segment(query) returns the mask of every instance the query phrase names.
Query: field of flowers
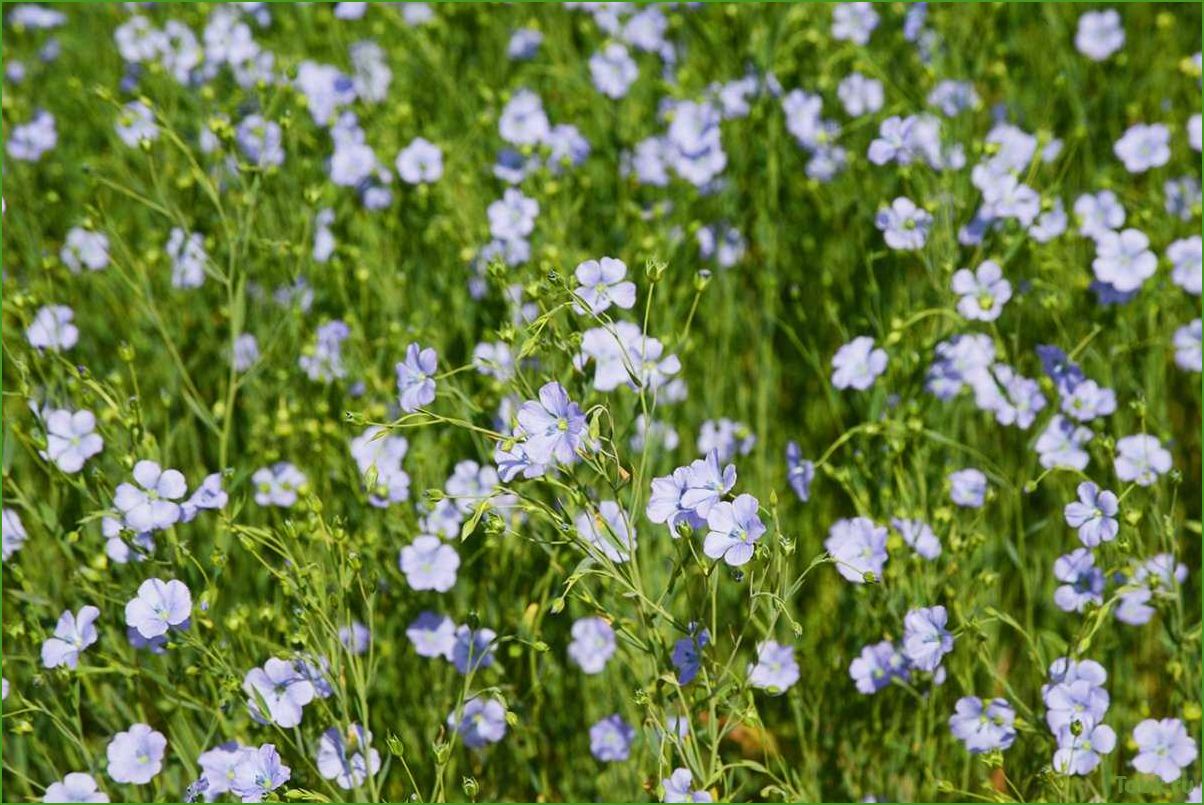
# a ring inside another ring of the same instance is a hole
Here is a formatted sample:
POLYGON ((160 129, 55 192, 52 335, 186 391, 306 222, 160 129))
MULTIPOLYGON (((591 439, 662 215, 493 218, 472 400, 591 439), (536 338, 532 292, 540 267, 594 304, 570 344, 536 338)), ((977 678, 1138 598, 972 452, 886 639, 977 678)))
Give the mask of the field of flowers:
POLYGON ((125 3, 3 6, 3 801, 1201 801, 1201 14, 1199 6, 589 3, 547 5, 125 3))

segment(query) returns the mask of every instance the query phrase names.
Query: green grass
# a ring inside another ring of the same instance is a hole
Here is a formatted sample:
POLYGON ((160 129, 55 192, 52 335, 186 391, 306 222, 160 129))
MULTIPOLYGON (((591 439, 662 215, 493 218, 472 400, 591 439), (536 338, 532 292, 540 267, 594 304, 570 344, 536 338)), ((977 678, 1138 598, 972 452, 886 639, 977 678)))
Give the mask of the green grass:
MULTIPOLYGON (((606 39, 589 15, 547 5, 438 5, 433 23, 408 28, 394 7, 371 7, 361 22, 334 21, 329 6, 271 7, 272 25, 253 32, 284 72, 306 59, 348 67, 348 46, 369 37, 385 47, 394 79, 386 102, 352 106, 383 163, 419 134, 443 148, 446 174, 427 190, 393 183, 394 204, 374 213, 326 176, 331 143, 291 88, 238 86, 226 71, 196 90, 149 66, 134 97, 117 91, 124 69, 112 39, 124 8, 66 7, 59 59, 43 65, 36 55, 49 34, 4 27, 4 61, 22 60, 30 75, 2 92, 6 133, 44 107, 58 119, 59 145, 36 164, 6 159, 3 190, 4 506, 18 510, 30 538, 3 570, 4 799, 27 802, 69 771, 89 771, 114 801, 176 801, 197 775, 196 756, 224 740, 276 744, 293 777, 277 794, 290 799, 657 800, 660 781, 681 765, 721 800, 1122 799, 1116 777, 1133 776, 1131 730, 1142 718, 1181 717, 1200 739, 1200 381, 1174 365, 1173 331, 1200 314, 1199 301, 1172 284, 1165 264, 1130 305, 1100 308, 1089 291, 1093 244, 1073 232, 1041 246, 1012 223, 972 249, 955 240, 980 200, 968 173, 871 165, 864 155, 883 117, 918 113, 938 79, 972 79, 983 104, 945 125, 975 164, 997 104, 1025 131, 1064 141, 1063 156, 1027 179, 1047 202, 1111 187, 1160 257, 1170 242, 1200 231, 1199 204, 1187 223, 1164 212, 1162 181, 1200 170, 1182 127, 1199 106, 1200 9, 1193 5, 1121 7, 1128 42, 1122 53, 1099 65, 1073 50, 1078 4, 933 6, 928 21, 943 43, 929 66, 901 36, 903 4, 878 6, 882 21, 867 48, 830 38, 830 6, 722 4, 668 12, 668 37, 683 46, 675 86, 663 81, 658 57, 639 53, 640 78, 617 103, 592 88, 587 59, 606 39), (1145 627, 1121 625, 1107 607, 1077 616, 1054 607, 1053 561, 1079 545, 1060 515, 1082 475, 1042 471, 1032 447, 1057 400, 1025 431, 1001 426, 966 397, 943 404, 922 388, 935 344, 964 331, 991 334, 1003 361, 1039 378, 1038 343, 1072 350, 1088 376, 1117 391, 1117 413, 1096 423, 1087 476, 1119 492, 1110 450, 1116 438, 1148 431, 1173 450, 1174 476, 1125 495, 1120 538, 1095 552, 1103 569, 1171 551, 1191 569, 1188 580, 1145 627), (440 490, 458 460, 493 461, 488 428, 503 396, 527 397, 552 378, 593 411, 608 454, 558 477, 512 483, 528 512, 524 523, 485 516, 460 544, 459 582, 444 596, 409 589, 397 553, 416 536, 423 490, 440 490), (724 187, 709 196, 678 180, 667 188, 644 187, 619 172, 619 153, 665 128, 655 115, 661 98, 698 99, 711 82, 737 79, 750 68, 824 97, 824 116, 841 121, 850 165, 830 184, 810 180, 776 98, 758 97, 748 118, 723 122, 724 187), (756 557, 740 574, 701 556, 701 534, 678 541, 642 517, 651 479, 693 459, 701 422, 723 416, 747 424, 758 440, 750 455, 736 458, 739 491, 758 496, 769 530, 756 557), (633 319, 680 357, 690 396, 676 405, 624 388, 602 395, 571 364, 587 320, 572 313, 564 280, 582 259, 621 257, 640 290, 633 319), (556 176, 542 169, 522 185, 541 204, 527 265, 490 268, 484 298, 469 295, 473 255, 489 238, 486 208, 504 189, 493 176, 500 108, 522 86, 539 92, 552 123, 575 123, 593 147, 585 164, 556 176), (156 535, 157 551, 145 564, 107 561, 98 518, 142 457, 182 470, 190 482, 227 467, 228 507, 156 535), (1118 746, 1089 777, 1068 779, 1047 772, 1055 745, 1044 723, 1041 692, 1049 662, 1072 651, 1105 665, 1118 746), (846 670, 865 644, 900 637, 907 610, 945 604, 956 639, 945 684, 858 694, 846 670), (859 587, 842 580, 823 553, 829 525, 851 516, 926 518, 945 546, 937 563, 918 560, 894 535, 884 579, 859 587), (310 706, 296 731, 254 724, 240 685, 250 668, 300 649, 330 657, 338 695, 310 706), (477 342, 504 340, 535 358, 507 385, 467 370, 442 378, 431 415, 397 419, 395 367, 411 341, 438 349, 441 373, 468 365, 477 342), (122 609, 146 577, 184 579, 194 594, 193 625, 160 657, 128 646, 122 609), (404 631, 424 608, 498 631, 498 665, 465 678, 444 661, 418 658, 404 631), (347 443, 369 422, 389 423, 407 438, 412 501, 382 511, 369 505, 347 443), (219 174, 233 143, 225 136, 220 157, 199 152, 199 133, 255 109, 284 126, 284 166, 219 174), (44 437, 27 401, 95 411, 106 448, 74 476, 38 458, 44 437), (1004 696, 1017 708, 1019 737, 1005 754, 974 758, 948 732, 955 701, 964 695, 1004 696), (567 523, 597 499, 615 499, 636 517, 640 549, 629 565, 588 562, 567 523), (385 765, 353 793, 320 778, 312 762, 322 729, 367 723, 385 765), (994 324, 966 323, 955 314, 951 272, 996 258, 1019 292, 994 324), (116 785, 104 774, 109 737, 141 721, 168 736, 164 771, 146 786, 116 785), (482 752, 467 751, 443 725, 470 690, 502 695, 512 719, 505 739, 482 752), (100 606, 100 638, 73 672, 43 669, 38 654, 60 611, 100 606), (868 392, 836 391, 829 382, 833 352, 856 335, 871 335, 891 354, 888 371, 868 392), (890 252, 873 223, 875 209, 902 194, 928 206, 937 220, 924 251, 890 252), (586 676, 565 657, 572 620, 597 613, 613 620, 621 647, 602 675, 586 676), (765 637, 793 644, 803 678, 782 697, 750 690, 744 669, 765 637), (1169 164, 1130 176, 1111 147, 1132 122, 1165 122, 1173 132, 1169 164), (172 289, 164 244, 173 225, 205 234, 211 274, 199 290, 172 289), (312 383, 296 365, 320 324, 346 321, 346 382, 312 383), (290 510, 257 507, 249 475, 275 460, 293 461, 310 479, 301 504, 290 510), (23 332, 43 304, 70 304, 82 335, 70 353, 37 353, 23 332), (57 256, 67 230, 81 224, 109 235, 111 266, 73 276, 57 256), (590 756, 588 726, 616 711, 639 730, 630 761, 603 765, 590 756), (698 258, 697 228, 722 219, 743 231, 749 248, 738 266, 722 271, 698 258), (706 624, 714 636, 698 683, 676 686, 669 651, 688 621, 706 624), (854 69, 885 84, 881 112, 851 121, 836 100, 836 83, 854 69), (143 96, 163 130, 148 148, 126 148, 112 131, 121 103, 143 96), (991 499, 977 512, 949 504, 947 473, 970 465, 989 474, 991 499), (681 435, 676 451, 628 449, 637 415, 652 408, 681 435), (783 450, 790 439, 821 464, 808 504, 788 490, 783 450), (311 260, 314 214, 333 207, 338 248, 325 265, 311 260), (505 59, 510 30, 527 24, 545 34, 539 57, 527 63, 505 59), (250 373, 230 371, 230 343, 242 332, 257 336, 263 359, 250 373), (372 651, 358 658, 340 648, 336 630, 355 618, 372 626, 372 651), (271 291, 303 277, 314 290, 309 312, 274 305, 271 291), (513 324, 504 288, 515 283, 540 310, 539 326, 513 324), (657 739, 667 717, 687 712, 694 731, 680 745, 657 739)), ((199 34, 212 5, 151 8, 151 20, 180 19, 199 34)), ((1142 799, 1182 801, 1181 782, 1138 794, 1142 799)))

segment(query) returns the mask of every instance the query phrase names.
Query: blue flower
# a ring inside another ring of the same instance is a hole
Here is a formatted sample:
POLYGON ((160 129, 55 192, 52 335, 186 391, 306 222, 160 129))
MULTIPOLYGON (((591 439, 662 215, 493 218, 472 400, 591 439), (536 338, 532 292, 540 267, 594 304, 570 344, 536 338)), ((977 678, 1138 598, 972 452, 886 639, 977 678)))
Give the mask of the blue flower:
POLYGON ((451 660, 456 642, 457 627, 449 617, 430 611, 424 611, 407 627, 406 634, 419 656, 431 658, 442 657, 451 660))
POLYGON ((1016 737, 1015 712, 1006 700, 998 698, 987 701, 972 696, 959 699, 955 706, 955 714, 948 719, 952 735, 964 743, 968 751, 974 754, 1006 750, 1012 745, 1016 737))
POLYGON ((467 674, 482 668, 491 667, 495 661, 494 651, 497 635, 493 630, 487 628, 473 629, 465 624, 457 627, 451 658, 453 664, 460 673, 467 674))
POLYGON ((138 587, 138 596, 126 603, 125 611, 126 624, 135 629, 144 638, 150 639, 165 635, 170 627, 183 627, 190 618, 192 603, 190 589, 182 582, 174 579, 167 581, 154 578, 145 581, 138 587))
POLYGON ((525 451, 535 463, 546 464, 555 460, 562 464, 574 463, 586 434, 586 419, 577 403, 570 400, 564 387, 554 381, 546 384, 540 389, 538 401, 527 401, 521 407, 518 414, 518 422, 528 436, 524 446, 525 451))
POLYGON ((942 550, 940 541, 928 524, 920 520, 893 518, 891 522, 894 527, 902 537, 905 543, 914 550, 916 554, 928 560, 932 560, 938 557, 942 550))
POLYGON ((616 42, 611 42, 591 56, 588 62, 592 80, 597 89, 611 99, 620 99, 626 95, 630 86, 638 76, 638 67, 629 54, 627 48, 616 42))
POLYGON ((469 748, 481 748, 487 744, 499 742, 506 734, 506 711, 497 700, 474 697, 464 702, 457 720, 456 712, 449 713, 447 724, 452 730, 460 735, 463 742, 469 748))
POLYGON ((661 801, 665 803, 709 803, 713 801, 709 792, 705 790, 693 790, 692 776, 689 770, 685 768, 676 768, 669 777, 661 781, 663 792, 661 801))
POLYGON ((983 506, 988 487, 986 475, 977 469, 969 468, 953 472, 949 475, 950 489, 950 497, 955 504, 962 507, 979 508, 983 506))
POLYGON ((264 744, 257 748, 244 748, 240 753, 230 791, 240 797, 244 803, 262 802, 267 795, 287 782, 291 776, 290 767, 284 766, 274 744, 264 744))
POLYGON ((791 441, 786 446, 787 480, 792 489, 801 501, 805 502, 809 500, 811 486, 815 475, 815 467, 813 462, 802 458, 800 448, 797 442, 791 441))
POLYGON ((721 559, 729 566, 738 567, 747 563, 752 557, 755 545, 767 529, 758 516, 759 504, 756 498, 748 494, 741 494, 731 503, 722 501, 711 506, 707 515, 707 523, 710 530, 705 539, 703 549, 707 556, 714 559, 721 559))
POLYGON ((131 726, 128 731, 118 732, 107 745, 106 752, 108 761, 107 772, 110 778, 119 783, 142 784, 150 782, 162 769, 162 761, 167 742, 164 735, 145 724, 138 723, 131 726))
POLYGON ((312 701, 316 693, 314 685, 306 676, 299 673, 294 663, 279 658, 269 658, 262 668, 253 668, 244 676, 243 689, 248 697, 248 708, 253 718, 262 723, 270 722, 285 728, 292 728, 300 723, 304 707, 312 701), (267 707, 266 714, 262 709, 263 705, 267 707))
POLYGON ((674 665, 677 670, 677 678, 679 685, 687 685, 694 680, 701 668, 703 648, 710 643, 710 632, 704 628, 700 630, 692 625, 692 632, 689 636, 681 638, 675 641, 671 658, 674 665))
POLYGON ((405 361, 396 365, 397 383, 400 396, 400 405, 405 412, 411 413, 434 401, 436 392, 434 377, 437 367, 437 354, 433 348, 420 348, 418 344, 411 343, 407 348, 405 361))
POLYGON ((878 643, 865 646, 862 650, 860 656, 854 659, 849 666, 849 673, 855 683, 857 690, 864 694, 872 694, 889 686, 895 677, 905 680, 909 677, 908 660, 888 639, 878 643))
POLYGON ((1064 583, 1055 590, 1054 600, 1059 608, 1067 612, 1082 612, 1089 603, 1101 604, 1103 600, 1104 576, 1102 570, 1094 566, 1094 556, 1088 548, 1079 548, 1069 554, 1059 557, 1054 564, 1054 577, 1064 583))
POLYGON ((352 724, 345 732, 337 727, 328 728, 320 737, 316 759, 317 770, 323 779, 332 780, 343 790, 357 788, 380 769, 381 759, 378 750, 371 747, 372 734, 358 724, 352 724))
POLYGON ((601 673, 616 650, 615 632, 607 621, 599 617, 587 617, 576 620, 571 628, 572 640, 568 647, 568 656, 585 673, 591 675, 601 673))
POLYGON ((974 272, 964 268, 954 273, 952 280, 952 290, 960 296, 957 307, 959 313, 968 320, 993 321, 998 318, 1004 306, 1012 297, 1012 288, 1010 282, 1003 278, 1002 270, 997 263, 988 260, 981 263, 974 272))
POLYGON ((736 480, 736 468, 730 464, 720 470, 718 451, 714 449, 707 454, 706 458, 693 461, 688 467, 687 488, 682 494, 680 504, 684 508, 692 511, 705 520, 711 510, 734 485, 736 480))
POLYGON ((1116 517, 1119 507, 1118 497, 1110 490, 1102 490, 1094 483, 1087 481, 1079 484, 1077 488, 1078 500, 1067 504, 1064 508, 1064 515, 1067 525, 1078 530, 1080 541, 1089 549, 1116 538, 1119 527, 1116 517))
POLYGON ((597 314, 607 310, 612 304, 620 308, 629 309, 635 304, 636 290, 634 283, 625 280, 627 268, 623 261, 608 257, 603 257, 599 260, 590 260, 580 263, 575 270, 575 277, 582 286, 576 289, 576 294, 588 307, 590 312, 597 314))
POLYGON ((590 751, 595 758, 604 762, 616 762, 628 759, 632 742, 635 736, 635 730, 616 713, 600 720, 590 727, 590 751))
POLYGON ((788 645, 781 645, 771 639, 757 645, 757 663, 748 665, 748 679, 751 686, 765 690, 773 695, 781 694, 791 687, 798 681, 800 674, 799 667, 794 657, 794 648, 788 645))
POLYGON ((946 630, 947 614, 945 606, 938 606, 913 609, 905 615, 904 624, 903 653, 916 668, 923 671, 934 672, 940 665, 943 657, 953 649, 954 637, 946 630))
POLYGON ((856 584, 865 584, 868 576, 880 580, 888 555, 886 548, 887 529, 864 517, 837 520, 830 528, 824 547, 834 559, 838 572, 847 580, 856 584))
POLYGON ((410 587, 415 590, 432 590, 442 593, 451 589, 455 584, 460 561, 458 554, 453 547, 441 541, 438 537, 427 535, 420 535, 408 546, 402 548, 399 557, 399 565, 410 587))
POLYGON ((95 623, 101 612, 97 607, 88 605, 81 608, 77 615, 68 610, 62 613, 55 628, 54 635, 43 643, 41 650, 41 657, 44 668, 53 668, 64 665, 72 670, 76 669, 80 653, 99 639, 95 623))
POLYGON ((887 246, 896 250, 917 250, 923 248, 926 242, 927 235, 933 223, 933 216, 906 197, 897 197, 890 206, 879 210, 875 219, 875 225, 883 234, 887 246))
POLYGON ((871 387, 877 378, 885 371, 888 361, 887 353, 882 348, 875 348, 874 340, 867 336, 859 336, 840 347, 832 359, 832 383, 835 388, 840 389, 852 388, 858 390, 865 390, 871 387))

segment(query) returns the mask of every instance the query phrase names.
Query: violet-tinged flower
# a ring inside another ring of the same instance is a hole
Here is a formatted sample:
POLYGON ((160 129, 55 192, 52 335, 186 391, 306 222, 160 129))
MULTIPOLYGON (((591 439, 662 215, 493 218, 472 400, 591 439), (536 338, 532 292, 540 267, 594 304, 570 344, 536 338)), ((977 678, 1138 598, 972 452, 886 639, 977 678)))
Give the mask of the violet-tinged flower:
POLYGON ((192 494, 181 506, 181 522, 191 522, 201 510, 217 510, 223 508, 228 501, 228 494, 222 487, 222 473, 211 473, 205 477, 200 485, 195 488, 192 494))
POLYGON ((1125 34, 1118 12, 1113 9, 1100 11, 1089 11, 1080 16, 1074 42, 1077 50, 1094 61, 1103 61, 1124 46, 1125 34))
POLYGON ((858 390, 865 390, 872 386, 877 378, 885 371, 888 361, 887 353, 882 348, 875 348, 873 338, 866 336, 859 336, 839 348, 832 359, 833 374, 831 380, 834 387, 840 389, 852 388, 858 390))
MULTIPOLYGON (((652 490, 646 509, 646 515, 652 523, 666 523, 674 540, 680 536, 680 529, 683 525, 693 528, 700 528, 706 521, 691 507, 687 507, 682 500, 691 487, 691 471, 685 467, 678 467, 671 475, 654 478, 651 483, 652 490)), ((732 472, 734 481, 734 467, 729 466, 732 472)))
POLYGON ((178 288, 196 288, 204 285, 205 275, 205 266, 208 259, 204 246, 204 236, 200 233, 188 233, 176 226, 171 232, 165 250, 172 263, 172 286, 178 288))
POLYGON ((675 666, 678 684, 683 686, 691 683, 696 677, 701 668, 703 648, 710 643, 710 633, 706 628, 698 629, 692 625, 692 632, 689 636, 681 638, 675 641, 672 653, 671 660, 675 666))
POLYGON ((315 696, 316 690, 313 683, 298 671, 294 663, 279 658, 269 658, 262 668, 253 668, 244 676, 243 689, 248 697, 248 707, 252 716, 262 723, 270 722, 287 729, 297 726, 301 721, 304 706, 310 703, 315 696), (268 712, 262 711, 265 705, 268 712))
POLYGON ((891 524, 899 533, 907 545, 918 555, 928 560, 934 560, 940 555, 942 548, 939 539, 928 524, 920 520, 893 518, 891 524))
POLYGON ((1003 278, 1002 270, 997 263, 988 260, 981 263, 974 272, 964 268, 954 273, 952 280, 952 290, 960 296, 957 307, 959 313, 968 320, 993 321, 998 318, 1004 306, 1012 297, 1012 287, 1009 281, 1003 278))
POLYGON ((888 639, 878 643, 865 646, 858 657, 853 660, 849 667, 849 674, 854 681, 858 691, 864 694, 873 694, 889 686, 895 677, 905 680, 909 677, 908 660, 888 639))
POLYGON ((890 206, 879 210, 875 219, 875 225, 884 235, 885 242, 891 249, 908 251, 921 249, 925 245, 927 236, 933 222, 933 216, 906 197, 897 197, 890 206))
POLYGON ((447 716, 447 724, 452 730, 460 735, 465 746, 475 749, 500 741, 506 733, 506 712, 502 705, 494 699, 484 699, 480 697, 474 697, 465 702, 457 720, 455 710, 447 716))
POLYGON ((316 763, 319 774, 323 779, 334 780, 341 789, 348 790, 359 787, 370 777, 379 771, 382 762, 378 750, 371 747, 371 733, 358 724, 352 724, 345 732, 336 727, 329 728, 321 735, 317 752, 316 763))
POLYGON ((979 508, 983 506, 988 488, 987 479, 984 473, 976 469, 969 468, 954 472, 949 475, 951 500, 958 506, 972 508, 979 508))
POLYGON ((15 553, 20 550, 27 538, 27 533, 22 523, 19 515, 14 509, 4 508, 0 522, 2 537, 2 557, 5 562, 15 553))
POLYGON ((411 413, 434 401, 436 392, 434 376, 437 366, 437 356, 434 348, 420 348, 418 344, 413 343, 408 346, 405 361, 396 365, 397 381, 401 406, 404 411, 411 413))
POLYGON ((11 159, 19 161, 36 162, 47 152, 54 149, 58 140, 54 115, 44 110, 38 110, 30 121, 13 127, 6 145, 6 152, 11 159))
POLYGON ((706 455, 713 450, 717 452, 720 463, 728 461, 737 454, 748 455, 756 444, 756 437, 745 423, 733 421, 725 417, 715 420, 707 420, 701 426, 697 443, 699 453, 706 455))
POLYGON ((289 508, 298 501, 298 493, 307 483, 307 477, 299 469, 289 462, 278 462, 268 467, 260 468, 250 477, 255 490, 254 499, 259 506, 275 506, 289 508))
POLYGON ((487 628, 473 629, 465 624, 457 627, 451 658, 453 664, 460 673, 467 674, 478 669, 491 667, 495 661, 494 651, 497 635, 493 630, 487 628))
POLYGON ((630 754, 631 744, 635 736, 635 730, 616 713, 600 720, 591 726, 589 732, 591 753, 597 760, 605 762, 617 762, 627 760, 630 754))
POLYGON ((91 411, 84 410, 73 412, 66 410, 55 410, 45 417, 47 448, 43 456, 55 463, 58 468, 68 474, 79 472, 88 458, 100 452, 104 444, 102 437, 95 432, 96 420, 91 411))
POLYGON ((140 101, 130 101, 123 106, 115 125, 116 134, 127 147, 138 147, 141 143, 156 141, 159 135, 159 128, 155 122, 152 110, 140 101))
POLYGON ((359 621, 354 621, 348 626, 339 627, 338 634, 339 639, 343 646, 352 654, 359 655, 366 653, 371 643, 371 633, 367 626, 359 621))
POLYGON ((707 523, 710 530, 705 539, 703 549, 707 556, 714 559, 721 559, 731 567, 743 566, 751 559, 755 545, 767 529, 758 516, 759 502, 750 494, 741 494, 732 502, 721 501, 710 508, 707 517, 707 523))
POLYGON ((598 504, 598 513, 582 512, 574 521, 578 535, 584 541, 603 553, 613 562, 627 562, 630 558, 630 552, 636 548, 636 536, 634 531, 629 525, 622 509, 615 501, 603 501, 598 504))
POLYGON ((848 41, 858 45, 866 45, 880 18, 870 2, 838 3, 833 9, 831 32, 832 37, 837 40, 848 41))
POLYGON ((1051 731, 1056 735, 1065 727, 1070 727, 1076 722, 1085 727, 1100 723, 1108 709, 1110 702, 1110 698, 1106 690, 1087 678, 1078 678, 1073 681, 1065 681, 1050 685, 1042 692, 1046 708, 1046 721, 1051 731))
MULTIPOLYGON (((636 303, 636 289, 634 283, 625 280, 627 267, 623 261, 608 257, 603 257, 599 260, 590 260, 580 263, 575 270, 575 277, 581 286, 575 292, 595 315, 608 309, 612 304, 620 308, 629 309, 636 303)), ((577 312, 583 312, 578 305, 577 312)))
POLYGON ((100 791, 96 780, 89 774, 81 772, 73 772, 65 775, 61 781, 57 781, 47 786, 41 801, 45 803, 106 803, 110 802, 108 795, 100 791))
POLYGON ((1130 173, 1143 173, 1152 168, 1164 165, 1170 160, 1170 130, 1162 124, 1145 125, 1135 124, 1129 128, 1115 144, 1114 151, 1130 173))
POLYGON ((856 584, 863 584, 872 579, 881 579, 883 568, 888 558, 886 547, 887 529, 864 517, 837 520, 830 528, 824 547, 834 559, 837 571, 847 580, 856 584))
POLYGON ((76 669, 80 653, 99 639, 95 623, 101 612, 97 607, 89 605, 81 608, 77 615, 66 609, 59 618, 53 635, 44 642, 41 649, 41 657, 44 668, 53 668, 64 665, 72 670, 76 669))
POLYGON ((1054 564, 1054 577, 1064 583, 1055 590, 1054 601, 1059 608, 1067 612, 1082 612, 1089 603, 1101 604, 1104 581, 1103 571, 1094 566, 1094 556, 1088 548, 1079 548, 1069 554, 1059 557, 1054 564))
POLYGON ((261 168, 277 167, 284 163, 285 155, 282 145, 282 127, 276 122, 267 120, 260 115, 254 113, 241 121, 236 130, 236 142, 240 150, 249 163, 261 168))
POLYGON ((190 590, 183 582, 176 580, 163 581, 156 578, 145 580, 139 587, 137 597, 127 603, 125 609, 126 624, 134 629, 144 638, 150 639, 165 635, 170 627, 184 627, 191 615, 192 601, 190 590))
POLYGON ((539 400, 523 402, 517 417, 519 424, 528 436, 523 448, 535 462, 542 464, 552 463, 553 459, 562 464, 571 464, 577 460, 576 453, 581 447, 586 435, 586 419, 577 403, 570 400, 564 387, 554 381, 546 384, 539 390, 539 400))
POLYGON ((953 649, 954 638, 946 628, 947 614, 945 606, 938 606, 914 609, 908 612, 904 620, 903 653, 916 668, 923 671, 934 672, 940 665, 943 657, 953 649))
POLYGON ((661 781, 663 792, 661 801, 665 803, 709 803, 713 801, 709 792, 705 790, 693 790, 693 783, 692 776, 689 770, 685 768, 676 768, 669 777, 661 781))
POLYGON ((413 590, 433 590, 441 593, 446 592, 454 586, 460 561, 458 554, 453 547, 441 541, 437 536, 422 535, 415 538, 411 544, 401 549, 399 559, 400 568, 406 576, 407 582, 413 590))
POLYGON ((682 494, 680 503, 683 508, 694 512, 703 519, 708 517, 712 508, 733 488, 736 480, 736 470, 732 463, 721 469, 718 451, 712 449, 705 458, 692 461, 687 470, 688 487, 682 494))
POLYGON ((1141 486, 1149 486, 1155 483, 1160 476, 1168 472, 1172 465, 1171 454, 1163 447, 1158 439, 1145 433, 1123 437, 1116 442, 1116 453, 1113 466, 1120 481, 1132 481, 1141 486))
POLYGON ((397 154, 395 165, 399 178, 411 185, 427 184, 437 182, 443 176, 443 155, 439 147, 422 137, 417 137, 397 154))
POLYGON ((533 230, 540 208, 537 201, 526 196, 519 190, 509 187, 500 199, 491 203, 487 209, 491 235, 499 240, 508 241, 526 238, 533 230))
POLYGON ((585 673, 590 675, 601 673, 616 650, 615 632, 607 621, 599 617, 589 617, 576 620, 571 629, 573 639, 568 648, 568 656, 585 673))
POLYGON ((1093 439, 1094 434, 1090 429, 1075 423, 1059 413, 1052 417, 1046 428, 1038 438, 1035 446, 1042 466, 1047 469, 1066 468, 1082 471, 1089 463, 1089 456, 1084 446, 1093 439))
POLYGON ((119 783, 142 784, 148 783, 160 772, 167 741, 163 734, 152 729, 149 725, 139 723, 131 726, 129 730, 117 733, 108 744, 106 751, 108 761, 107 772, 110 778, 119 783))
POLYGON ((78 273, 84 268, 93 271, 103 270, 110 262, 108 237, 102 233, 90 231, 81 227, 74 227, 68 233, 60 253, 60 258, 72 273, 78 273))
POLYGON ((1112 728, 1102 724, 1098 724, 1080 730, 1077 736, 1071 725, 1063 727, 1057 734, 1058 748, 1055 753, 1051 764, 1054 770, 1064 775, 1086 775, 1094 771, 1102 760, 1101 756, 1112 752, 1116 743, 1116 736, 1112 728))
POLYGON ((1149 238, 1138 230, 1130 228, 1119 232, 1102 232, 1096 239, 1096 254, 1092 266, 1096 279, 1120 292, 1125 293, 1138 290, 1146 280, 1153 276, 1157 267, 1157 258, 1149 248, 1149 238))
POLYGON ((1067 504, 1064 508, 1064 515, 1067 525, 1078 530, 1079 538, 1085 547, 1094 548, 1102 542, 1108 542, 1116 537, 1119 527, 1116 517, 1119 508, 1117 496, 1112 491, 1102 490, 1093 482, 1081 482, 1077 488, 1079 500, 1067 504))
POLYGON ((79 330, 73 323, 74 312, 70 307, 62 305, 50 305, 39 308, 32 323, 26 330, 26 337, 29 345, 39 350, 65 351, 74 347, 78 340, 79 330))
POLYGON ((1099 386, 1094 380, 1084 380, 1076 385, 1072 393, 1063 396, 1061 410, 1066 414, 1081 422, 1088 422, 1096 418, 1112 414, 1116 408, 1115 392, 1111 389, 1099 386))
POLYGON ((1187 292, 1196 296, 1201 296, 1202 282, 1202 236, 1195 235, 1189 238, 1176 240, 1167 247, 1166 256, 1172 265, 1172 279, 1174 283, 1187 292))
POLYGON ((1173 345, 1175 349, 1175 359, 1176 365, 1185 370, 1197 373, 1201 373, 1204 362, 1204 349, 1202 349, 1202 326, 1200 318, 1196 318, 1188 324, 1184 325, 1176 330, 1173 337, 1173 345))
POLYGON ((757 644, 757 662, 748 666, 748 681, 751 686, 765 690, 772 695, 777 695, 786 691, 799 680, 800 670, 794 656, 793 646, 779 644, 771 639, 757 644))
POLYGON ((260 803, 268 794, 281 786, 291 778, 291 770, 282 764, 281 759, 274 745, 264 744, 257 748, 245 748, 240 750, 233 780, 230 785, 230 791, 240 797, 244 803, 260 803))
POLYGON ((949 723, 952 734, 964 743, 967 750, 973 754, 1006 750, 1012 745, 1016 736, 1015 723, 1015 712, 1005 699, 997 698, 987 701, 972 696, 961 698, 956 702, 954 715, 950 717, 949 723))
POLYGON ((184 477, 179 471, 172 469, 163 470, 158 463, 148 460, 141 460, 134 466, 133 475, 136 485, 124 482, 118 486, 115 495, 115 506, 123 514, 125 525, 137 532, 142 532, 168 528, 180 519, 181 509, 175 501, 183 497, 187 491, 184 477))
POLYGON ((1115 193, 1109 189, 1095 194, 1082 194, 1076 200, 1074 206, 1074 214, 1079 223, 1079 234, 1095 239, 1107 232, 1118 230, 1126 221, 1126 213, 1115 193))
POLYGON ((419 656, 430 658, 441 657, 451 660, 456 638, 457 627, 449 617, 430 611, 424 611, 407 627, 406 634, 419 656))
POLYGON ((876 112, 882 107, 884 98, 883 86, 880 81, 865 76, 858 72, 854 72, 843 78, 837 88, 837 95, 848 115, 852 117, 858 117, 876 112))
POLYGON ((801 501, 805 502, 809 500, 811 486, 815 473, 815 467, 813 462, 802 458, 799 446, 796 442, 790 441, 786 448, 787 480, 792 489, 801 501))
POLYGON ((528 28, 520 28, 512 32, 507 47, 507 55, 510 59, 520 61, 529 60, 535 57, 543 40, 543 35, 539 30, 528 28))
POLYGON ((639 72, 638 67, 629 54, 627 48, 620 43, 611 42, 591 56, 588 63, 593 84, 598 90, 611 99, 620 99, 626 95, 630 86, 637 79, 639 72))
POLYGON ((534 145, 543 141, 547 136, 550 126, 539 96, 530 90, 522 89, 514 94, 504 108, 499 118, 498 127, 502 139, 516 146, 534 145))
POLYGON ((1171 783, 1180 777, 1183 769, 1191 765, 1197 757, 1197 748, 1195 740, 1191 738, 1183 722, 1175 718, 1165 718, 1160 720, 1146 719, 1140 722, 1133 731, 1133 739, 1138 747, 1138 753, 1133 759, 1132 764, 1139 772, 1157 775, 1164 783, 1171 783))

